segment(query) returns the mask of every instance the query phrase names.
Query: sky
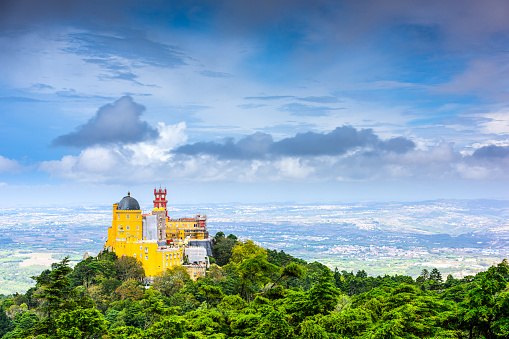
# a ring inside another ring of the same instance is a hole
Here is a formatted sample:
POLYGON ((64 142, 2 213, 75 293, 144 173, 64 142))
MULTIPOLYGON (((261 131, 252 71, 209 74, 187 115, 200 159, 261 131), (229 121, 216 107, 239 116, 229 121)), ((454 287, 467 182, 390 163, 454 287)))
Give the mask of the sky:
POLYGON ((151 202, 153 187, 167 187, 169 204, 217 202, 322 202, 444 199, 509 199, 509 2, 502 0, 430 0, 342 1, 338 0, 176 1, 97 0, 79 1, 49 0, 2 0, 0 4, 0 202, 4 205, 115 203, 129 190, 142 204, 151 202))

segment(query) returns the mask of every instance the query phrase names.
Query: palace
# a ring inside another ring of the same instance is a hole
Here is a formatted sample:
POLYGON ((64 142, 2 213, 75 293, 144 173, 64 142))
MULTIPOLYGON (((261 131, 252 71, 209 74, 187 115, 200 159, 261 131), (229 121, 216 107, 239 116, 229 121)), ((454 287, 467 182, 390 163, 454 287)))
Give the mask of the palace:
POLYGON ((173 266, 186 264, 207 265, 210 252, 210 239, 206 227, 206 215, 198 215, 194 218, 182 218, 172 219, 168 217, 166 194, 166 189, 154 189, 154 205, 152 213, 143 215, 138 201, 128 194, 118 203, 113 204, 113 215, 112 226, 108 228, 108 237, 104 247, 108 250, 115 252, 119 256, 131 256, 138 259, 142 264, 147 277, 152 277, 173 266))

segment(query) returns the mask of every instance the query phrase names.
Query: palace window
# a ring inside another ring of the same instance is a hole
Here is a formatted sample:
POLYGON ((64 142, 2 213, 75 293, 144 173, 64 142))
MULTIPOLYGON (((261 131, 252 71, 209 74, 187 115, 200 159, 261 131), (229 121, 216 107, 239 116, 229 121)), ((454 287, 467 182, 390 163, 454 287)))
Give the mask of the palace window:
POLYGON ((136 253, 134 253, 133 256, 134 257, 136 258, 136 253))
POLYGON ((128 230, 130 229, 128 224, 126 227, 127 231, 128 230))
POLYGON ((148 260, 148 256, 149 255, 145 256, 145 260, 148 260))
POLYGON ((145 247, 145 253, 148 253, 148 247, 145 247))
POLYGON ((129 219, 129 214, 128 215, 127 213, 126 218, 129 219))

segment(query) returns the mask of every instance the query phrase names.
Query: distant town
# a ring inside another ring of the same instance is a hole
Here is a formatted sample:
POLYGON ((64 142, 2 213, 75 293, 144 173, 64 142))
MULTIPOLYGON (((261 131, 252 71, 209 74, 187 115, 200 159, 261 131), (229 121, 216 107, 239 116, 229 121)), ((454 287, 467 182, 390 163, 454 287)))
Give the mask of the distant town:
MULTIPOLYGON (((199 212, 208 216, 208 230, 212 236, 219 231, 235 234, 242 239, 251 239, 265 247, 284 251, 294 256, 310 261, 319 261, 334 269, 349 271, 365 270, 369 275, 400 274, 418 276, 423 268, 438 268, 443 275, 452 274, 457 277, 474 274, 509 256, 509 201, 493 200, 441 200, 437 201, 394 203, 307 204, 220 204, 198 205, 168 205, 168 216, 192 216, 199 212)), ((24 291, 34 284, 30 277, 68 254, 74 262, 80 261, 85 253, 96 254, 103 248, 107 235, 107 229, 111 224, 111 206, 53 206, 4 208, 0 213, 0 293, 4 294, 24 291)), ((141 206, 143 210, 150 211, 152 206, 141 206)))

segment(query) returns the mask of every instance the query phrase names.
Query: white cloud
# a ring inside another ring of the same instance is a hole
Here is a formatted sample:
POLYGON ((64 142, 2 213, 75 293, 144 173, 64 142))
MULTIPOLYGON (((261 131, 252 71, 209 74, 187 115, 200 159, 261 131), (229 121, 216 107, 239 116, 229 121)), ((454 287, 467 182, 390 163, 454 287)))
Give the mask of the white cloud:
POLYGON ((39 165, 39 170, 49 173, 53 176, 83 182, 140 182, 153 180, 158 177, 159 169, 170 159, 169 151, 186 141, 185 128, 185 123, 167 126, 163 123, 158 123, 157 127, 159 134, 158 139, 125 146, 117 145, 87 147, 76 156, 70 155, 64 156, 61 160, 45 161, 39 165))
POLYGON ((159 136, 155 141, 142 142, 130 145, 126 145, 124 148, 133 152, 133 156, 132 158, 133 164, 138 165, 157 162, 165 162, 172 156, 168 153, 176 146, 183 144, 187 141, 187 137, 184 132, 186 128, 186 124, 182 122, 175 125, 167 125, 160 121, 157 125, 159 136))
POLYGON ((280 160, 276 162, 275 167, 277 168, 281 178, 296 179, 303 179, 308 178, 315 169, 307 164, 299 158, 288 157, 280 160))
POLYGON ((509 159, 502 158, 485 161, 462 155, 455 150, 452 143, 442 143, 427 150, 413 150, 403 154, 389 152, 376 154, 363 151, 353 152, 340 156, 300 157, 290 157, 286 156, 275 159, 235 160, 222 160, 210 155, 185 156, 172 154, 168 152, 186 141, 185 124, 171 125, 158 124, 161 137, 152 143, 143 142, 125 147, 116 146, 87 148, 77 156, 64 156, 61 160, 42 162, 38 168, 56 177, 82 182, 131 183, 141 183, 173 180, 199 182, 273 182, 290 180, 307 182, 334 181, 366 181, 416 179, 464 179, 475 180, 499 178, 507 178, 507 173, 503 169, 509 165, 509 159))
POLYGON ((15 172, 19 171, 22 167, 16 160, 9 159, 4 157, 0 155, 0 173, 9 172, 15 172))
POLYGON ((490 120, 486 121, 480 124, 481 132, 491 134, 509 134, 509 110, 504 110, 506 111, 502 111, 487 113, 479 116, 483 117, 490 120))

